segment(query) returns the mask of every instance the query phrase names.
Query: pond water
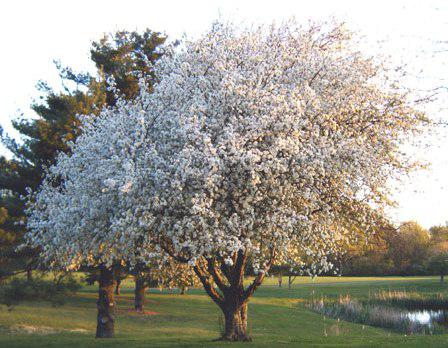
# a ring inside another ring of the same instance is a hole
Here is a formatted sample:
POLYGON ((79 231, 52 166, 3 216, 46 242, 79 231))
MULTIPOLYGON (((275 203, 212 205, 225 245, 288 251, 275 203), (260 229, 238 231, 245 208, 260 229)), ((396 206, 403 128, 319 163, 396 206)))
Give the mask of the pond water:
POLYGON ((417 310, 413 311, 409 311, 404 315, 413 322, 423 325, 427 325, 428 327, 432 327, 436 324, 441 325, 448 327, 448 310, 417 310))

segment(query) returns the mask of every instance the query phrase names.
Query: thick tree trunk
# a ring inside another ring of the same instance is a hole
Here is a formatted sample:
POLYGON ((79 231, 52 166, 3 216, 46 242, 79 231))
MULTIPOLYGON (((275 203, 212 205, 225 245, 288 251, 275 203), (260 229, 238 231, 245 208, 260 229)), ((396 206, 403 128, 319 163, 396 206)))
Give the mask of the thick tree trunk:
MULTIPOLYGON (((248 287, 244 287, 244 272, 247 259, 247 255, 241 250, 233 256, 233 264, 229 265, 225 263, 219 262, 212 258, 199 260, 194 267, 194 271, 203 285, 206 292, 211 298, 220 308, 224 315, 224 330, 219 340, 234 341, 251 341, 247 328, 248 315, 247 306, 249 299, 261 284, 272 263, 271 261, 265 263, 264 267, 257 275, 248 287)), ((272 253, 272 261, 276 254, 272 253)))
POLYGON ((144 308, 144 304, 146 287, 145 281, 141 277, 137 276, 135 278, 135 287, 134 306, 136 311, 142 312, 144 308))
POLYGON ((32 280, 32 271, 29 267, 29 270, 28 268, 26 272, 27 274, 27 282, 31 282, 32 280))
POLYGON ((100 267, 99 289, 97 305, 98 310, 97 323, 96 338, 109 338, 114 337, 115 311, 114 289, 115 287, 114 275, 113 270, 107 268, 103 266, 100 267))
POLYGON ((120 295, 120 289, 121 281, 123 281, 119 278, 117 278, 116 282, 115 291, 115 295, 120 295))
POLYGON ((247 332, 247 303, 236 309, 232 308, 227 308, 223 309, 224 316, 225 320, 225 326, 222 338, 222 340, 233 341, 252 341, 247 332))
POLYGON ((185 295, 188 289, 188 287, 186 287, 182 286, 180 289, 180 293, 181 295, 185 295))

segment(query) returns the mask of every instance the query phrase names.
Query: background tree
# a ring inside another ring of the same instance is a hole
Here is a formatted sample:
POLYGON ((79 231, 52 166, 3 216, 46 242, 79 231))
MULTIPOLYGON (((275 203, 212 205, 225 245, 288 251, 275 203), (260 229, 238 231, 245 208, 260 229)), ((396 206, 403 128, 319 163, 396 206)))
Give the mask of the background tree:
POLYGON ((429 259, 428 266, 428 270, 430 274, 436 274, 440 276, 440 281, 443 282, 445 276, 448 272, 448 251, 446 250, 436 250, 431 256, 429 259))
POLYGON ((129 273, 133 274, 135 280, 134 303, 134 309, 139 312, 144 312, 145 297, 145 293, 148 287, 154 286, 152 287, 166 288, 171 290, 175 288, 179 289, 180 294, 185 294, 189 287, 195 286, 199 285, 199 281, 191 268, 187 265, 177 263, 172 258, 165 254, 163 254, 158 257, 151 260, 146 264, 141 263, 134 266, 129 273))
MULTIPOLYGON (((147 30, 141 34, 135 32, 119 31, 112 35, 106 35, 100 41, 92 43, 91 57, 98 69, 103 71, 106 76, 113 76, 117 88, 123 95, 127 99, 131 99, 137 95, 139 91, 138 82, 138 76, 144 75, 147 79, 152 76, 151 63, 155 62, 160 56, 159 47, 166 42, 166 37, 158 33, 147 30)), ((116 97, 112 91, 108 89, 107 96, 107 105, 113 105, 116 101, 116 97)))
POLYGON ((289 262, 287 260, 284 264, 276 266, 271 267, 271 274, 275 274, 278 278, 278 283, 279 287, 282 287, 283 280, 282 277, 285 276, 287 277, 288 289, 291 290, 293 284, 297 278, 299 276, 304 274, 301 268, 302 267, 297 267, 293 262, 289 262))
POLYGON ((171 289, 178 288, 180 295, 185 295, 189 288, 201 285, 200 284, 199 280, 193 271, 192 268, 185 264, 175 262, 172 258, 168 258, 163 264, 163 268, 158 271, 159 276, 158 282, 159 286, 171 289))
POLYGON ((438 225, 440 226, 432 226, 429 230, 429 231, 431 238, 431 244, 434 246, 438 246, 442 248, 447 248, 448 250, 448 226, 444 225, 446 226, 438 225))
POLYGON ((429 231, 431 238, 429 251, 428 272, 431 274, 435 274, 440 275, 440 281, 443 282, 444 278, 448 271, 448 226, 434 226, 429 229, 429 231))
POLYGON ((427 230, 423 228, 415 222, 411 221, 402 223, 397 230, 391 237, 391 242, 389 251, 397 272, 402 275, 417 274, 415 273, 422 274, 425 270, 425 263, 428 257, 430 242, 430 236, 427 230))
POLYGON ((394 263, 391 257, 392 256, 391 247, 391 240, 396 231, 392 226, 377 226, 376 231, 368 240, 364 239, 359 240, 351 245, 344 254, 339 258, 340 266, 339 272, 343 275, 352 275, 357 276, 361 275, 365 276, 367 275, 371 276, 388 275, 396 274, 394 263))

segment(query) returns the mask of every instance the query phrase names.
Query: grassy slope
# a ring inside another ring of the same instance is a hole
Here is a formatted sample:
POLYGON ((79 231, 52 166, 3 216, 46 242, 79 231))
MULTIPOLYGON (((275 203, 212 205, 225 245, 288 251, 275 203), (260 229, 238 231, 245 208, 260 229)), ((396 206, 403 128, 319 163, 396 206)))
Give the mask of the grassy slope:
MULTIPOLYGON (((158 315, 137 315, 127 310, 132 307, 132 282, 126 281, 118 303, 117 338, 110 340, 94 340, 96 313, 95 303, 96 293, 95 287, 86 287, 62 307, 54 308, 48 303, 25 303, 15 307, 11 313, 3 306, 0 310, 0 347, 165 347, 169 346, 188 347, 206 346, 210 347, 228 345, 211 341, 218 336, 220 314, 218 308, 199 290, 191 290, 187 296, 159 292, 151 289, 145 310, 158 312, 158 315), (25 325, 42 330, 57 330, 57 333, 35 334, 22 333, 20 325, 25 325), (65 329, 85 329, 85 333, 61 331, 65 329)), ((276 347, 286 345, 321 347, 338 346, 348 347, 371 346, 397 347, 448 346, 448 335, 420 336, 406 336, 385 330, 345 322, 326 319, 303 308, 300 303, 311 296, 335 296, 348 292, 355 297, 366 297, 371 290, 383 288, 415 290, 428 293, 443 292, 448 295, 448 284, 440 285, 437 278, 414 277, 352 278, 347 277, 333 278, 322 277, 313 282, 308 278, 297 279, 291 292, 286 288, 281 289, 276 286, 277 278, 268 279, 263 287, 257 291, 249 306, 249 325, 252 329, 253 342, 242 346, 276 347)), ((285 278, 283 285, 288 284, 285 278)))

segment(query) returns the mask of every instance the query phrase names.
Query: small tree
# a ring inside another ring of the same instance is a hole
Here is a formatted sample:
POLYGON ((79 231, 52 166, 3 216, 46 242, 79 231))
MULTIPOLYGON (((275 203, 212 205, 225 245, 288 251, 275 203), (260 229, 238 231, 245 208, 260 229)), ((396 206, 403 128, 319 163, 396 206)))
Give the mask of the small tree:
POLYGON ((139 312, 143 312, 145 301, 145 293, 147 288, 151 286, 157 286, 161 288, 169 288, 178 287, 183 295, 189 287, 198 285, 198 280, 191 268, 187 265, 177 263, 169 256, 162 252, 159 257, 151 259, 147 264, 140 263, 130 268, 130 273, 134 275, 135 282, 134 301, 134 309, 139 312))
MULTIPOLYGON (((128 160, 132 158, 134 146, 142 135, 137 132, 135 126, 132 130, 124 128, 123 119, 133 117, 123 113, 121 118, 115 116, 113 122, 107 117, 116 107, 102 110, 100 116, 83 117, 82 133, 75 143, 69 144, 71 150, 70 154, 61 153, 58 157, 55 165, 50 168, 42 185, 35 195, 31 197, 28 224, 30 231, 27 235, 28 244, 40 248, 42 261, 53 267, 75 270, 84 265, 98 267, 100 271, 99 282, 97 331, 96 338, 114 337, 115 309, 114 291, 116 282, 113 265, 129 263, 136 264, 141 261, 136 253, 129 252, 134 241, 128 241, 113 229, 113 224, 123 211, 120 202, 119 192, 127 190, 127 177, 132 169, 128 160), (129 152, 130 157, 121 155, 129 152), (117 173, 121 174, 119 182, 117 173)), ((126 106, 132 109, 132 103, 128 103, 120 99, 118 103, 122 109, 126 106)), ((138 113, 132 113, 135 118, 134 123, 139 124, 138 113)))
POLYGON ((429 258, 428 269, 431 274, 435 274, 440 275, 440 282, 444 282, 444 277, 448 272, 448 253, 447 251, 443 252, 439 251, 429 258))
MULTIPOLYGON (((127 101, 117 96, 117 106, 103 109, 100 115, 81 116, 82 126, 82 133, 74 143, 68 144, 71 151, 59 155, 54 166, 50 167, 43 183, 38 191, 30 197, 28 227, 30 231, 27 235, 28 244, 41 250, 40 254, 42 261, 52 267, 75 270, 83 266, 99 268, 98 316, 96 338, 114 337, 115 309, 114 293, 120 273, 125 270, 136 275, 135 303, 136 309, 143 310, 144 296, 149 276, 159 279, 169 279, 173 276, 172 261, 169 256, 154 247, 153 243, 143 238, 133 239, 131 233, 136 226, 117 227, 115 222, 121 220, 126 211, 128 202, 126 194, 130 187, 134 172, 135 159, 139 151, 143 151, 142 142, 145 126, 141 121, 141 110, 144 105, 140 102, 127 101), (129 121, 133 128, 127 127, 129 121)), ((175 268, 179 281, 192 272, 188 267, 175 268)), ((144 85, 141 102, 149 89, 148 85, 144 85)))
POLYGON ((163 264, 163 268, 160 268, 158 273, 159 275, 158 283, 160 287, 166 287, 170 289, 177 288, 181 295, 185 295, 189 288, 201 285, 199 281, 192 268, 185 264, 175 262, 172 258, 168 258, 163 264))

